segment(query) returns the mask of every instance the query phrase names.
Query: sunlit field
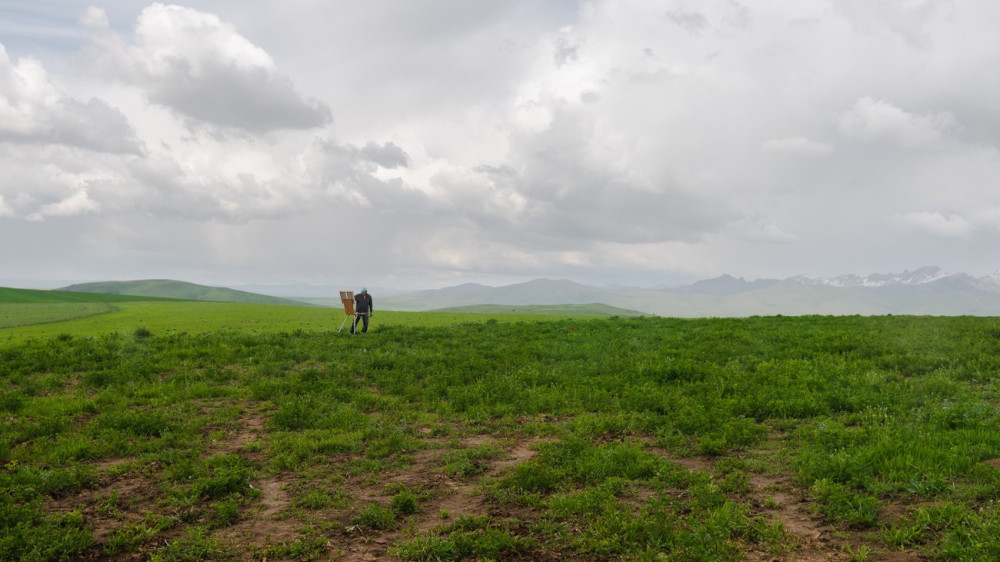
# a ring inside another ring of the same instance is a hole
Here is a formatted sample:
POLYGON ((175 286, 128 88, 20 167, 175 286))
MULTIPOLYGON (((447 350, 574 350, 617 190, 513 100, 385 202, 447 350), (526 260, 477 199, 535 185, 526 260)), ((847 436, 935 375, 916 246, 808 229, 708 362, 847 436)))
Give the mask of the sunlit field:
POLYGON ((584 318, 377 312, 368 335, 337 333, 344 314, 332 309, 251 305, 116 302, 110 313, 0 331, 0 560, 396 559, 401 560, 992 560, 1000 558, 1000 418, 996 409, 1000 376, 1000 320, 988 318, 878 317, 778 317, 735 319, 584 318))
MULTIPOLYGON (((161 334, 182 332, 191 333, 230 331, 245 333, 267 333, 287 331, 338 331, 343 325, 345 333, 349 331, 350 319, 346 324, 343 310, 333 308, 190 301, 171 302, 64 303, 0 304, 0 342, 39 337, 44 338, 65 334, 95 336, 116 332, 129 333, 140 327, 161 334)), ((486 314, 377 311, 371 322, 372 327, 393 325, 436 326, 465 322, 480 323, 490 320, 508 322, 551 319, 555 317, 524 314, 486 314)))

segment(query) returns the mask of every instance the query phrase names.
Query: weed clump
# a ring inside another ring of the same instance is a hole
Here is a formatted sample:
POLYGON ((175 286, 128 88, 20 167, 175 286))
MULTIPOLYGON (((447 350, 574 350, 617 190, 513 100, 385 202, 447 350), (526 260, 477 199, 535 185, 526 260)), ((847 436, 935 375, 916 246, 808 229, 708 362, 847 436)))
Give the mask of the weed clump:
POLYGON ((390 530, 396 528, 396 512, 377 503, 371 503, 362 508, 351 520, 351 524, 378 530, 390 530))

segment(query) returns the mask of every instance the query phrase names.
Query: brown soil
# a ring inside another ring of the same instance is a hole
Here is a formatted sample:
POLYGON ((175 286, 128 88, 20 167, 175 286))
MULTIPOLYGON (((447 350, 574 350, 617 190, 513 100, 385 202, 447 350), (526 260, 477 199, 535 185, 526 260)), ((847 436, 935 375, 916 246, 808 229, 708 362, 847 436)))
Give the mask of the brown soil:
MULTIPOLYGON (((852 560, 848 548, 856 552, 867 546, 869 554, 867 560, 893 562, 926 560, 924 556, 915 552, 897 552, 865 540, 864 534, 850 529, 839 529, 828 523, 815 511, 806 491, 795 484, 789 474, 773 476, 754 474, 750 478, 750 491, 739 500, 750 503, 754 512, 773 522, 780 522, 788 535, 792 536, 795 546, 792 551, 778 555, 753 550, 752 545, 744 560, 751 561, 796 562, 846 561, 852 560)), ((692 472, 714 473, 714 459, 710 457, 675 457, 665 450, 650 446, 647 449, 660 455, 692 472)), ((894 521, 918 504, 890 504, 883 510, 887 520, 894 521)))
MULTIPOLYGON (((538 517, 531 509, 512 505, 495 505, 484 492, 483 484, 502 476, 519 464, 531 461, 543 439, 520 437, 505 439, 479 435, 457 440, 458 447, 469 448, 490 444, 506 452, 506 457, 490 460, 483 475, 470 479, 454 478, 443 472, 443 454, 457 442, 428 437, 424 442, 429 447, 410 454, 413 461, 398 469, 374 476, 350 474, 347 469, 353 459, 347 455, 329 458, 329 464, 313 471, 324 476, 284 472, 250 482, 260 495, 240 509, 241 519, 234 525, 212 531, 213 535, 239 552, 260 556, 268 547, 305 537, 315 528, 326 540, 324 559, 352 561, 392 560, 388 550, 399 541, 426 535, 451 524, 463 516, 490 516, 495 522, 528 532, 523 522, 538 517), (404 518, 395 530, 370 529, 351 523, 358 511, 372 502, 388 507, 394 493, 389 484, 400 484, 420 495, 419 512, 404 518), (351 498, 351 507, 310 510, 295 507, 296 494, 303 488, 325 487, 351 498)), ((751 506, 754 513, 774 522, 780 522, 794 543, 793 550, 776 555, 758 550, 758 545, 748 545, 747 561, 807 562, 851 560, 846 546, 856 550, 865 545, 873 552, 867 559, 889 561, 922 560, 918 554, 893 552, 884 547, 866 542, 862 533, 833 527, 814 511, 806 491, 797 487, 788 474, 766 475, 753 474, 748 490, 737 499, 751 506)), ((113 532, 138 523, 151 513, 163 514, 162 489, 157 477, 162 466, 136 467, 120 477, 111 475, 119 464, 135 461, 117 458, 92 465, 105 476, 96 487, 46 502, 46 510, 52 514, 80 510, 99 544, 83 558, 98 560, 138 560, 182 535, 187 522, 162 532, 137 552, 110 557, 101 550, 113 532)), ((252 459, 260 454, 246 449, 264 436, 266 419, 260 412, 247 412, 239 424, 226 428, 226 438, 211 442, 210 453, 242 455, 252 459)), ((715 473, 713 457, 679 457, 647 444, 647 449, 693 472, 715 473)), ((625 501, 638 510, 654 495, 651 491, 639 486, 625 501)), ((520 557, 525 560, 554 560, 564 558, 566 553, 537 550, 520 557)), ((896 520, 914 506, 892 504, 884 513, 886 521, 896 520)), ((1000 458, 987 462, 1000 468, 1000 458)))

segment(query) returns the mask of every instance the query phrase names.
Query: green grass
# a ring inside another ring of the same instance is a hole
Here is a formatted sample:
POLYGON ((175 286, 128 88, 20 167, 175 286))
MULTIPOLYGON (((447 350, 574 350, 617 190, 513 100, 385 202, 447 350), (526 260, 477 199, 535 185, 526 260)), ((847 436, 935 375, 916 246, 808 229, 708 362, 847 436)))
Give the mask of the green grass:
POLYGON ((18 303, 0 304, 0 329, 20 327, 59 322, 110 313, 118 309, 109 303, 61 302, 59 303, 18 303))
POLYGON ((418 313, 376 313, 374 329, 362 337, 336 333, 340 311, 267 305, 121 302, 111 314, 0 331, 0 559, 318 559, 342 557, 344 548, 405 560, 518 558, 716 560, 794 558, 805 543, 781 524, 777 498, 794 498, 784 507, 822 518, 826 558, 876 559, 879 551, 932 560, 991 560, 1000 555, 1000 431, 1000 319, 963 317, 790 317, 722 319, 503 317, 418 313))
MULTIPOLYGON (((171 299, 105 294, 84 294, 66 291, 48 291, 6 288, 0 287, 0 334, 5 329, 48 324, 55 324, 76 319, 81 319, 121 311, 120 304, 150 301, 170 305, 178 302, 171 299)), ((43 329, 42 334, 50 333, 43 329)))
POLYGON ((563 305, 482 305, 449 307, 434 310, 434 312, 447 313, 461 313, 482 314, 547 315, 590 317, 603 316, 607 317, 614 316, 629 317, 647 315, 641 312, 597 303, 580 305, 567 304, 563 305))
POLYGON ((94 293, 79 293, 71 291, 20 289, 0 287, 0 305, 12 303, 110 303, 152 301, 173 301, 173 299, 94 293))
MULTIPOLYGON (((210 333, 220 331, 231 331, 260 334, 284 331, 292 332, 337 330, 344 324, 343 335, 349 332, 350 318, 345 326, 343 310, 278 305, 185 301, 117 302, 110 311, 105 303, 32 305, 0 303, 0 345, 5 341, 20 341, 30 338, 47 338, 61 335, 96 336, 117 332, 130 333, 142 327, 155 335, 183 332, 194 333, 210 333), (96 317, 85 316, 82 312, 96 313, 107 311, 96 317)), ((458 323, 479 324, 492 321, 517 322, 540 319, 538 315, 522 314, 475 315, 456 313, 404 312, 382 311, 375 314, 371 321, 372 330, 390 325, 427 326, 449 326, 458 323)), ((562 317, 540 317, 557 319, 562 317)))

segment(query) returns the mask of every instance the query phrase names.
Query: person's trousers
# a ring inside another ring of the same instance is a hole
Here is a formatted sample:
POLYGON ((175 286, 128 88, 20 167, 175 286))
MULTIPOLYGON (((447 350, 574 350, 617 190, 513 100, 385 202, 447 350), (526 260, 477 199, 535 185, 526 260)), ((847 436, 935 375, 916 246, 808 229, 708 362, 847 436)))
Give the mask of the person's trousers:
POLYGON ((356 329, 359 322, 359 320, 363 321, 363 326, 361 331, 364 333, 367 332, 369 320, 367 313, 357 313, 352 324, 351 333, 356 333, 356 329))

